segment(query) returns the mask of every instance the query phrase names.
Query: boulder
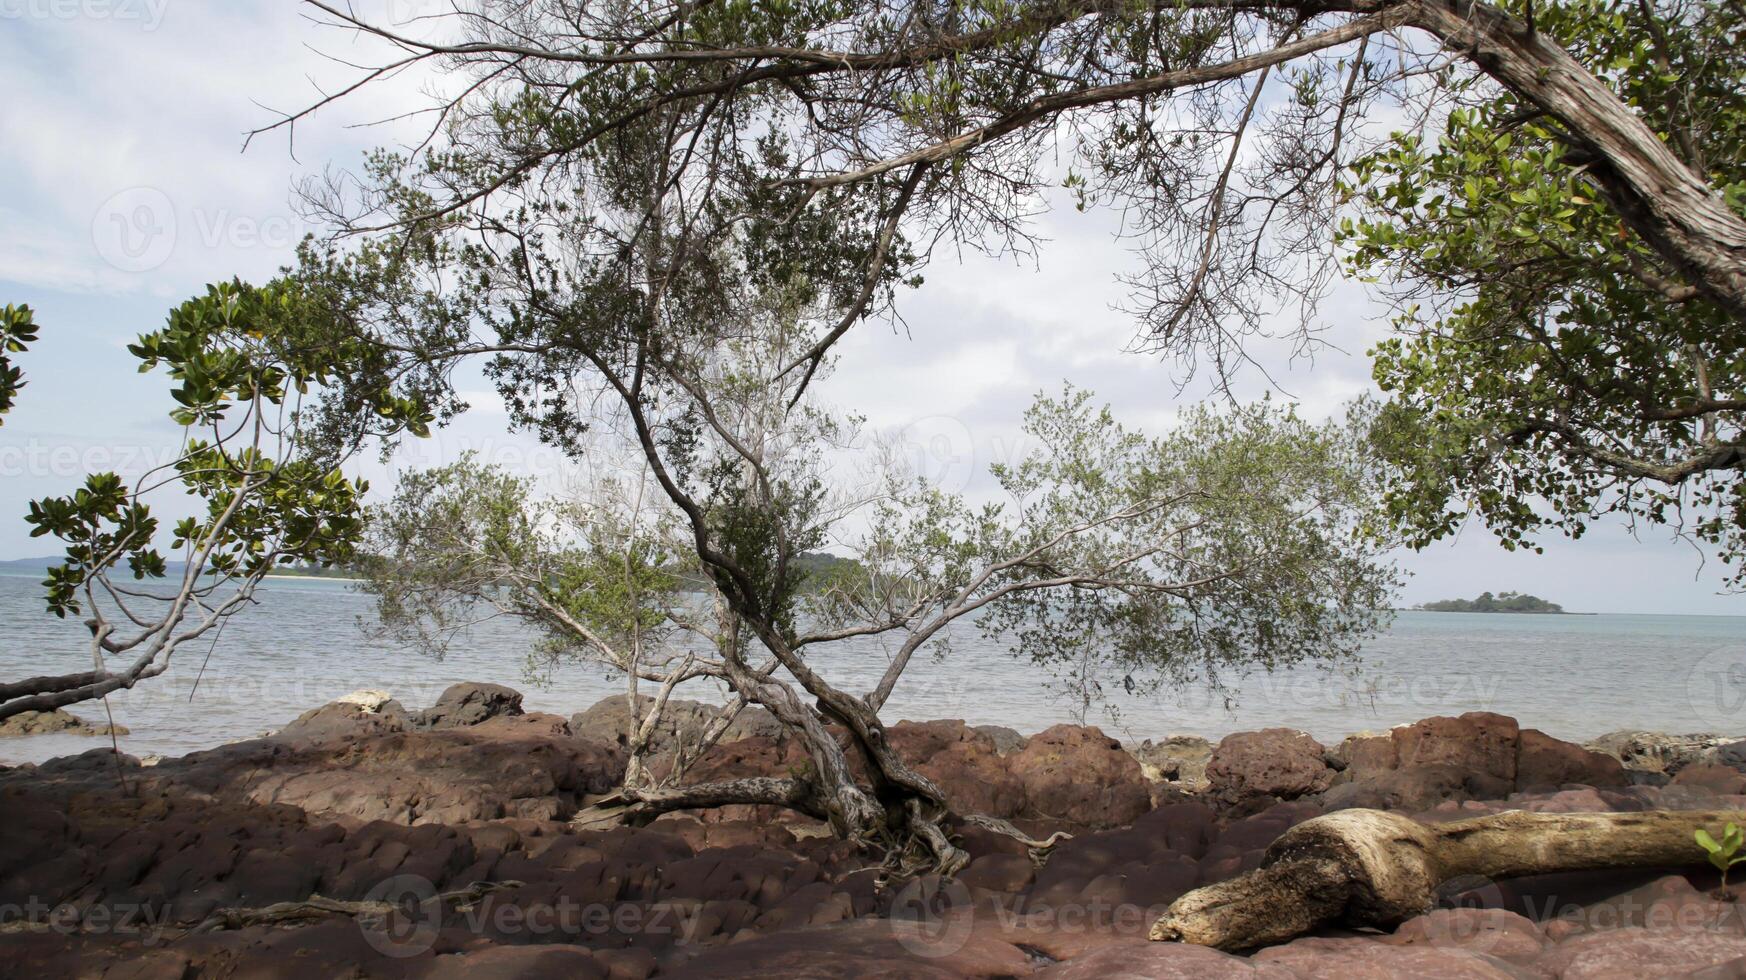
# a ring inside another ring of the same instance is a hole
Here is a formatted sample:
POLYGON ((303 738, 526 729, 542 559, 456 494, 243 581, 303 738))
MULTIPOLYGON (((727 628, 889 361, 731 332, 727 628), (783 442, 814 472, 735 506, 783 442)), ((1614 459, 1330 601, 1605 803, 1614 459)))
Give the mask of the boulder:
POLYGON ((1439 909, 1409 920, 1383 941, 1395 945, 1455 948, 1512 959, 1529 958, 1539 955, 1549 942, 1539 925, 1524 916, 1504 909, 1462 907, 1439 909))
POLYGON ((1323 805, 1330 810, 1356 807, 1398 810, 1429 810, 1444 802, 1508 796, 1511 787, 1492 777, 1471 773, 1451 765, 1433 765, 1364 774, 1350 778, 1343 776, 1320 797, 1323 805))
POLYGON ((1004 756, 1023 747, 1027 739, 1015 729, 1009 727, 997 725, 979 725, 973 726, 974 730, 990 737, 993 741, 997 752, 1004 756))
POLYGON ((104 735, 129 735, 129 729, 120 725, 95 725, 62 709, 55 709, 50 711, 25 711, 0 720, 0 737, 17 737, 42 734, 69 734, 95 736, 104 735))
POLYGON ((367 712, 376 712, 385 704, 395 699, 388 692, 376 689, 363 689, 349 693, 337 699, 331 703, 340 704, 353 704, 357 705, 367 712))
POLYGON ((926 722, 900 722, 887 728, 890 744, 905 761, 938 785, 958 811, 1004 818, 1020 817, 1026 802, 1026 786, 1008 767, 991 736, 970 728, 958 720, 926 722))
POLYGON ((1538 975, 1493 956, 1466 949, 1438 946, 1396 946, 1371 938, 1338 938, 1310 937, 1262 950, 1251 959, 1255 964, 1282 968, 1299 977, 1336 978, 1343 980, 1391 980, 1398 977, 1439 978, 1446 980, 1525 980, 1538 975))
POLYGON ((1389 733, 1362 732, 1346 737, 1340 745, 1327 752, 1329 765, 1339 771, 1356 770, 1360 772, 1378 772, 1398 769, 1398 756, 1394 740, 1389 733))
POLYGON ((574 978, 578 980, 607 980, 609 973, 605 966, 585 949, 566 945, 508 946, 491 945, 473 951, 453 953, 435 957, 428 972, 422 975, 428 980, 535 980, 539 978, 574 978))
POLYGON ((1632 781, 1616 759, 1552 737, 1534 729, 1522 730, 1513 718, 1488 712, 1470 712, 1457 717, 1435 717, 1395 728, 1386 736, 1363 734, 1348 738, 1330 756, 1342 769, 1322 801, 1330 808, 1364 807, 1428 811, 1447 801, 1503 799, 1520 790, 1578 784, 1599 787, 1621 787, 1632 781))
POLYGON ((822 926, 788 929, 763 936, 746 935, 746 940, 712 948, 681 951, 695 958, 663 966, 661 976, 670 978, 779 977, 908 980, 1014 977, 1031 973, 1031 957, 1023 950, 999 936, 993 916, 940 922, 913 911, 910 918, 878 919, 864 918, 822 926))
POLYGON ((523 713, 521 693, 503 685, 477 682, 465 682, 450 686, 439 697, 436 703, 418 714, 416 722, 420 728, 444 729, 473 725, 501 715, 518 715, 523 713))
POLYGON ((1031 737, 1023 748, 1006 759, 1011 772, 1023 784, 1026 798, 1025 815, 1030 818, 1096 828, 1128 825, 1151 808, 1150 791, 1138 762, 1097 727, 1057 725, 1031 737))
MULTIPOLYGON (((754 777, 782 776, 806 771, 811 762, 796 739, 779 740, 765 736, 753 736, 732 741, 719 742, 689 767, 682 779, 687 783, 698 783, 754 777)), ((766 822, 799 819, 794 811, 772 806, 731 805, 699 811, 692 811, 691 816, 707 824, 743 820, 766 822)), ((650 770, 657 776, 665 776, 671 763, 670 757, 655 759, 650 770)))
MULTIPOLYGON (((669 700, 652 736, 650 750, 655 755, 670 753, 676 744, 695 745, 710 722, 716 718, 722 706, 687 700, 669 700)), ((623 747, 627 745, 630 714, 626 697, 614 696, 600 701, 571 717, 571 727, 576 734, 623 747)), ((747 706, 739 712, 723 733, 721 741, 730 741, 757 736, 780 740, 786 735, 780 722, 763 707, 747 706)), ((638 698, 645 713, 653 703, 654 697, 643 695, 638 698)))
POLYGON ((1113 978, 1147 978, 1151 980, 1232 980, 1247 978, 1261 980, 1293 980, 1297 975, 1283 968, 1261 964, 1204 947, 1184 944, 1152 942, 1137 937, 1102 944, 1083 954, 1032 974, 1036 980, 1109 980, 1113 978))
POLYGON ((1403 769, 1424 766, 1449 766, 1461 771, 1491 777, 1509 785, 1515 783, 1520 730, 1514 718, 1488 712, 1470 712, 1457 717, 1434 717, 1393 729, 1390 734, 1395 748, 1394 767, 1403 769))
POLYGON ((1724 746, 1739 745, 1740 736, 1729 736, 1707 733, 1673 734, 1628 730, 1620 730, 1605 734, 1585 744, 1584 748, 1616 758, 1629 770, 1675 774, 1687 766, 1701 762, 1719 761, 1715 756, 1724 746))
POLYGON ((305 712, 283 728, 272 734, 264 737, 288 742, 313 743, 344 739, 354 739, 405 731, 413 727, 413 720, 397 701, 390 700, 369 706, 359 702, 342 699, 305 712))
POLYGON ((1711 755, 1711 759, 1717 764, 1728 766, 1746 772, 1746 740, 1726 743, 1715 748, 1711 755))
POLYGON ((1148 779, 1179 783, 1188 789, 1201 789, 1207 786, 1207 767, 1213 755, 1213 746, 1206 738, 1189 735, 1171 735, 1156 743, 1148 739, 1132 751, 1148 779))
POLYGON ((1697 764, 1683 767, 1673 779, 1674 786, 1701 788, 1719 796, 1746 793, 1746 775, 1730 767, 1713 764, 1697 764))
POLYGON ((614 790, 623 776, 624 755, 615 747, 571 736, 563 718, 544 714, 504 714, 461 728, 415 729, 392 701, 372 713, 355 704, 330 704, 305 715, 274 737, 230 744, 140 770, 160 789, 238 803, 285 804, 327 819, 350 823, 378 820, 403 825, 517 818, 557 820, 571 816, 588 796, 614 790))
POLYGON ((1206 771, 1213 797, 1228 806, 1267 800, 1290 800, 1327 790, 1336 775, 1324 759, 1325 750, 1321 744, 1305 733, 1290 729, 1275 728, 1227 735, 1213 752, 1206 771))
MULTIPOLYGON (((1603 930, 1575 936, 1547 949, 1534 963, 1544 974, 1570 980, 1600 980, 1606 978, 1684 976, 1746 957, 1746 936, 1709 929, 1677 930, 1647 930, 1639 927, 1603 930)), ((1738 976, 1732 971, 1722 971, 1717 976, 1738 976)))
POLYGON ((1611 787, 1627 785, 1629 781, 1619 760, 1552 737, 1534 729, 1521 730, 1517 764, 1516 785, 1522 789, 1542 785, 1580 784, 1595 787, 1611 787))

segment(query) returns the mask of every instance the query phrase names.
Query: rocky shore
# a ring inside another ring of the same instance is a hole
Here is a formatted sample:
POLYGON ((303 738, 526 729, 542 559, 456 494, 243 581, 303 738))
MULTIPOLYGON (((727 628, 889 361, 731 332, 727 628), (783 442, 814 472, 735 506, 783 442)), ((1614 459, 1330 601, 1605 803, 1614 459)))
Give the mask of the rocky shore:
MULTIPOLYGON (((1217 742, 1174 736, 1125 747, 1096 728, 1060 725, 1032 735, 952 721, 900 722, 889 731, 898 750, 966 809, 1008 819, 1033 836, 1073 833, 1040 867, 1012 840, 969 826, 961 834, 975 860, 955 881, 929 878, 881 888, 878 869, 820 825, 783 811, 738 806, 665 817, 644 828, 578 829, 569 819, 621 779, 623 702, 615 698, 569 718, 522 711, 519 693, 499 685, 463 684, 420 711, 370 691, 309 711, 272 735, 148 765, 103 748, 40 765, 0 769, 0 975, 39 977, 377 976, 784 977, 1537 977, 1746 976, 1746 910, 1702 867, 1458 883, 1441 907, 1388 932, 1325 933, 1243 956, 1144 940, 1153 918, 1181 893, 1257 866, 1268 843, 1293 824, 1340 807, 1382 807, 1435 822, 1514 809, 1555 812, 1746 808, 1746 741, 1624 732, 1574 746, 1494 713, 1435 718, 1326 746, 1287 728, 1239 733, 1217 742)), ((693 770, 694 779, 780 774, 806 761, 769 717, 750 711, 693 770)), ((701 723, 702 706, 677 705, 660 740, 688 739, 701 723)))

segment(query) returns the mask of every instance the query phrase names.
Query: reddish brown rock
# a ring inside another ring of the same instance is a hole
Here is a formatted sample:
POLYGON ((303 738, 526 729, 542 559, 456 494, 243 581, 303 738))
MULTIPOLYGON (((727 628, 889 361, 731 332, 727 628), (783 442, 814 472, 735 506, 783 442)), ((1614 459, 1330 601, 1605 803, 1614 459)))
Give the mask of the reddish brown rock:
POLYGON ((1501 798, 1508 795, 1513 787, 1493 777, 1449 765, 1426 765, 1381 772, 1345 775, 1322 796, 1322 802, 1330 809, 1353 807, 1402 810, 1429 810, 1447 801, 1459 801, 1477 797, 1501 798))
POLYGON ((1698 764, 1685 767, 1673 778, 1673 786, 1699 788, 1718 795, 1734 795, 1746 793, 1746 775, 1730 767, 1712 764, 1698 764))
POLYGON ((1517 804, 1514 808, 1530 812, 1553 813, 1610 812, 1620 809, 1615 800, 1610 800, 1599 791, 1591 788, 1579 788, 1540 794, 1516 794, 1511 800, 1517 804))
POLYGON ((989 854, 974 859, 959 876, 959 880, 967 887, 1001 893, 1016 894, 1024 890, 1033 882, 1036 869, 1034 863, 1026 856, 1018 854, 989 854))
POLYGON ((416 720, 421 727, 438 729, 471 726, 495 717, 523 714, 521 693, 503 685, 477 682, 466 682, 452 685, 441 694, 435 704, 419 713, 416 720))
POLYGON ((1200 802, 1188 802, 1159 807, 1140 818, 1134 825, 1134 830, 1150 835, 1163 850, 1197 859, 1203 856, 1218 834, 1218 814, 1209 806, 1200 802))
POLYGON ((1322 745, 1305 733, 1289 729, 1276 728, 1231 735, 1222 740, 1214 751, 1207 768, 1210 790, 1215 798, 1228 805, 1259 799, 1289 800, 1327 790, 1335 775, 1324 759, 1325 751, 1322 745))
POLYGON ((1104 944, 1065 962, 1043 969, 1031 975, 1039 980, 1113 980, 1117 978, 1144 978, 1152 980, 1293 980, 1297 975, 1281 968, 1226 954, 1201 946, 1167 943, 1157 943, 1136 938, 1104 944))
POLYGON ((662 969, 661 976, 697 980, 733 977, 803 977, 818 980, 948 980, 1025 976, 1034 970, 1030 956, 1016 946, 997 937, 992 915, 982 922, 970 917, 946 922, 929 922, 865 919, 825 926, 793 929, 704 951, 681 951, 683 958, 662 969))
POLYGON ((404 731, 412 727, 411 719, 396 701, 388 701, 377 707, 352 702, 336 701, 305 712, 271 737, 287 742, 314 743, 338 739, 357 739, 404 731))
POLYGON ((506 818, 561 820, 573 814, 586 795, 608 792, 622 780, 624 758, 615 748, 567 735, 564 720, 548 715, 503 716, 467 727, 431 731, 395 730, 387 712, 361 713, 349 705, 327 706, 317 724, 294 724, 275 737, 234 744, 163 763, 142 773, 142 781, 161 788, 210 795, 224 800, 293 805, 311 813, 354 822, 449 823, 506 818))
POLYGON ((1521 789, 1539 785, 1579 784, 1596 787, 1624 786, 1629 782, 1619 760, 1552 737, 1534 729, 1525 729, 1521 731, 1517 763, 1516 784, 1521 789))
POLYGON ((491 946, 480 950, 436 957, 425 977, 429 980, 563 980, 608 980, 608 969, 587 950, 565 945, 541 945, 537 946, 491 946))
POLYGON ((1311 937, 1263 950, 1253 956, 1254 963, 1281 967, 1306 980, 1395 980, 1406 976, 1423 980, 1527 980, 1540 974, 1487 954, 1455 947, 1395 945, 1371 938, 1325 938, 1311 937))
POLYGON ((1435 717, 1393 729, 1385 741, 1375 736, 1349 738, 1333 756, 1345 767, 1323 799, 1330 808, 1363 807, 1429 811, 1448 801, 1506 798, 1517 791, 1577 784, 1600 787, 1623 787, 1629 782, 1618 760, 1548 736, 1539 730, 1521 730, 1514 719, 1492 713, 1472 712, 1456 717, 1435 717))
POLYGON ((1022 749, 1006 758, 1012 773, 1023 783, 1026 799, 1025 815, 1034 819, 1095 828, 1128 825, 1150 809, 1150 791, 1137 760, 1122 750, 1119 742, 1091 726, 1056 725, 1030 738, 1022 749))
POLYGON ((888 728, 890 743, 900 756, 940 786, 957 811, 1006 818, 1022 815, 1026 800, 1025 785, 1009 769, 993 738, 989 735, 968 727, 960 720, 927 722, 900 722, 888 728))
MULTIPOLYGON (((806 753, 796 740, 777 740, 761 735, 729 742, 719 742, 688 769, 684 778, 687 783, 696 783, 759 776, 781 776, 805 770, 809 763, 806 753)), ((765 822, 800 819, 793 811, 775 807, 735 805, 692 812, 692 816, 703 822, 753 821, 765 822)), ((667 772, 669 759, 658 759, 651 768, 658 775, 667 772)))
POLYGON ((1539 954, 1549 942, 1538 924, 1523 916, 1503 909, 1485 908, 1459 908, 1436 910, 1403 923, 1385 942, 1405 946, 1425 946, 1463 950, 1511 959, 1530 958, 1539 954))
POLYGON ((1746 957, 1746 936, 1700 929, 1685 931, 1655 931, 1639 928, 1620 928, 1577 935, 1546 950, 1533 964, 1539 969, 1562 980, 1612 980, 1626 978, 1679 976, 1717 966, 1746 957))
POLYGON ((1393 770, 1399 767, 1396 744, 1391 734, 1380 734, 1365 732, 1349 736, 1328 753, 1329 758, 1334 767, 1341 771, 1354 770, 1361 772, 1375 772, 1393 770))
POLYGON ((1464 772, 1489 776, 1512 785, 1516 778, 1520 730, 1514 718, 1487 712, 1470 712, 1457 717, 1434 717, 1394 729, 1390 734, 1395 746, 1395 767, 1403 769, 1425 766, 1448 766, 1464 772))

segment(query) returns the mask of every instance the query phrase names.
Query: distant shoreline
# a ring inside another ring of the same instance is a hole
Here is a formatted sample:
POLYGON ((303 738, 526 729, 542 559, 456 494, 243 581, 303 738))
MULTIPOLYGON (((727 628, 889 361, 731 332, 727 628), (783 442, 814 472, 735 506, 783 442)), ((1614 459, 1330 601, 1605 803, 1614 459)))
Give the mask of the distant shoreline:
MULTIPOLYGON (((1463 615, 1553 616, 1597 616, 1602 614, 1595 612, 1583 612, 1563 610, 1556 611, 1538 610, 1505 610, 1501 609, 1487 610, 1434 610, 1417 607, 1394 608, 1394 612, 1441 613, 1463 615)), ((1725 614, 1671 614, 1649 613, 1625 613, 1616 615, 1727 615, 1725 614)))

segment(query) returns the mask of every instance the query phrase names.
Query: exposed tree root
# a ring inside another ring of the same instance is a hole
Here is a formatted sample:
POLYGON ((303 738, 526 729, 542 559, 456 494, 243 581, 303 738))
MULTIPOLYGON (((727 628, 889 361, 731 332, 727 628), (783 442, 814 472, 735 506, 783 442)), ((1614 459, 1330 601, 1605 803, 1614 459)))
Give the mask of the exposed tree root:
MULTIPOLYGON (((895 811, 902 817, 871 824, 852 838, 868 853, 880 855, 886 878, 903 879, 930 873, 953 877, 969 863, 969 854, 956 845, 946 828, 955 822, 977 826, 1014 839, 1027 848, 1033 862, 1041 866, 1055 847, 1073 836, 1061 830, 1040 841, 1031 837, 1006 820, 981 814, 956 815, 921 798, 912 797, 887 810, 888 819, 895 811)), ((784 807, 820 820, 829 820, 829 809, 813 781, 803 778, 753 777, 677 787, 626 787, 578 811, 568 822, 573 829, 589 830, 621 825, 642 826, 664 813, 729 805, 766 805, 784 807)))
MULTIPOLYGON (((340 915, 366 920, 382 918, 402 908, 399 904, 385 901, 340 901, 313 895, 305 901, 277 903, 259 908, 226 908, 217 910, 189 930, 196 933, 245 928, 250 926, 298 924, 340 915)), ((493 892, 523 885, 518 881, 485 882, 480 880, 462 889, 435 895, 432 900, 445 907, 464 908, 493 892)))
POLYGON ((1073 835, 1064 831, 1056 831, 1044 840, 1038 840, 1029 836, 1007 820, 980 814, 970 814, 961 818, 962 822, 973 825, 1010 837, 1026 847, 1033 863, 1040 867, 1044 864, 1054 848, 1064 841, 1072 839, 1073 835))
POLYGON ((1192 891, 1175 901, 1150 931, 1153 940, 1187 942, 1230 951, 1282 942, 1329 924, 1390 927, 1434 907, 1438 886, 1459 877, 1506 878, 1532 874, 1631 867, 1674 867, 1704 862, 1705 854, 1692 837, 1699 826, 1715 830, 1727 822, 1746 823, 1746 811, 1669 811, 1586 814, 1539 814, 1516 811, 1441 825, 1426 825, 1395 813, 1354 808, 1315 818, 1291 828, 1270 846, 1260 868, 1233 879, 1192 891))

